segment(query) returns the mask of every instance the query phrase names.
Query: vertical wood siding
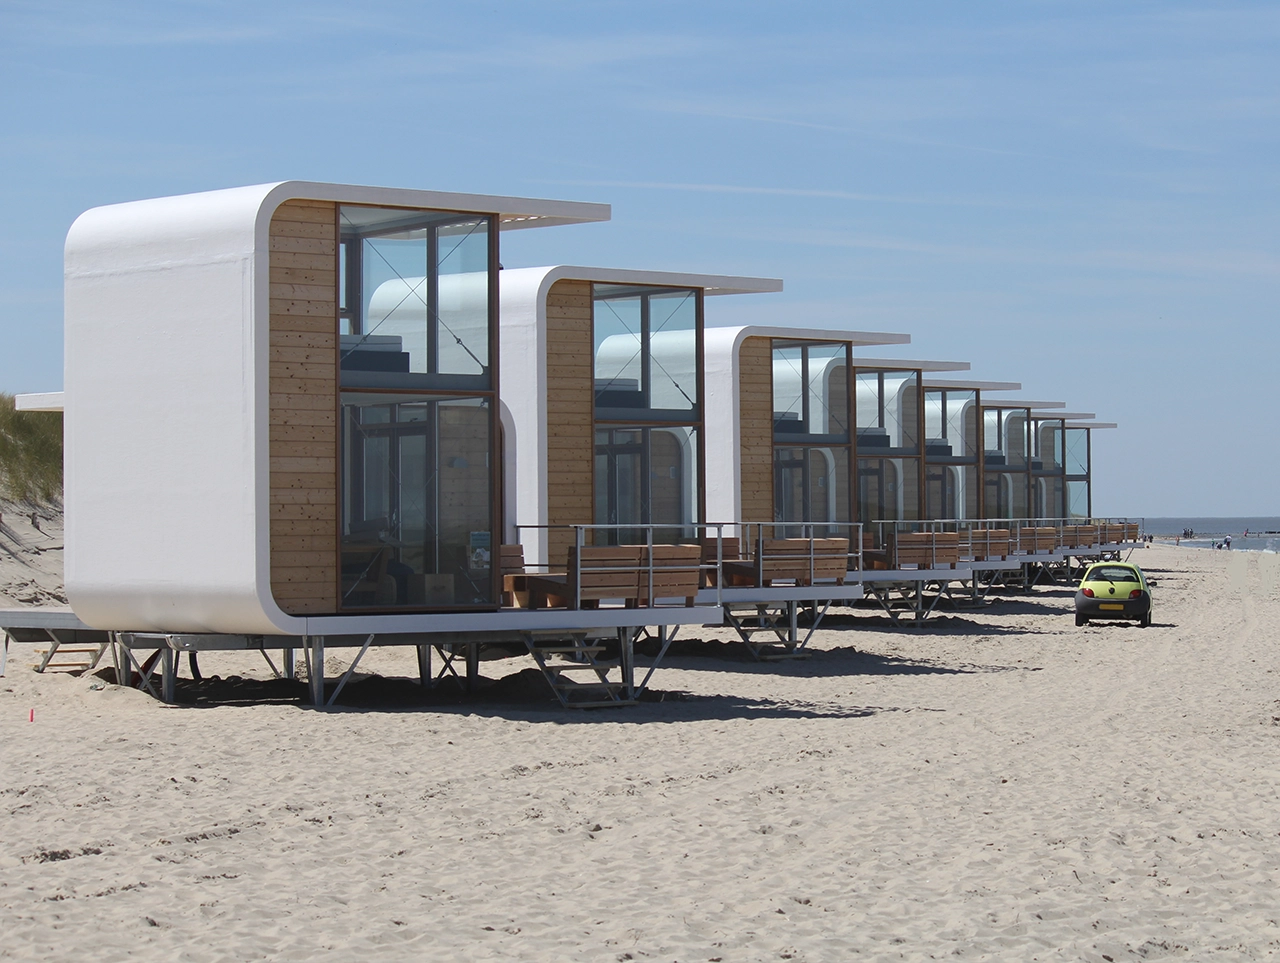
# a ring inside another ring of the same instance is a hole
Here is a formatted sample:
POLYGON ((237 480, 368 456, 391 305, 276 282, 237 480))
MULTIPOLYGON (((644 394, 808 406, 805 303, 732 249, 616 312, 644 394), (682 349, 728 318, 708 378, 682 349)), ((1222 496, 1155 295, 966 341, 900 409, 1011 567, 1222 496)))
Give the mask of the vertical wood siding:
MULTIPOLYGON (((593 519, 593 351, 591 283, 561 279, 552 286, 547 295, 547 505, 549 525, 591 523, 593 519)), ((570 533, 552 530, 549 540, 549 562, 555 569, 564 564, 572 537, 570 533)))
POLYGON ((772 346, 769 338, 750 337, 743 340, 739 355, 739 396, 741 517, 738 521, 751 522, 772 521, 774 516, 773 470, 773 419, 772 346))
POLYGON ((337 612, 338 458, 337 263, 336 209, 334 203, 290 199, 274 213, 270 226, 269 410, 271 587, 275 600, 284 612, 295 615, 337 612))

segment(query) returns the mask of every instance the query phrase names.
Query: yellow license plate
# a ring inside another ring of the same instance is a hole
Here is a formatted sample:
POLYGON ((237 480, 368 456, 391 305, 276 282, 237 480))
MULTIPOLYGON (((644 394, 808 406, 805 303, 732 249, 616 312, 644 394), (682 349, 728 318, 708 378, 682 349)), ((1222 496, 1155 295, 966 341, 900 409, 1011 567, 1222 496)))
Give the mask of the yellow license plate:
POLYGON ((1123 611, 1124 605, 1120 603, 1100 603, 1099 608, 1103 610, 1112 610, 1123 611))

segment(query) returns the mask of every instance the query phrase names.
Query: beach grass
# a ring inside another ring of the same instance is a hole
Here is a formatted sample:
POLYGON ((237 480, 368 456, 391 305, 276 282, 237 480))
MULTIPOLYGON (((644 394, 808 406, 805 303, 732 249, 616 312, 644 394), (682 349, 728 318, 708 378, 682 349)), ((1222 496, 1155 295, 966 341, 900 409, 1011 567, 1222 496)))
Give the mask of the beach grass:
POLYGON ((57 504, 61 501, 63 477, 63 418, 60 412, 16 411, 13 394, 0 393, 0 495, 17 501, 41 504, 57 504))

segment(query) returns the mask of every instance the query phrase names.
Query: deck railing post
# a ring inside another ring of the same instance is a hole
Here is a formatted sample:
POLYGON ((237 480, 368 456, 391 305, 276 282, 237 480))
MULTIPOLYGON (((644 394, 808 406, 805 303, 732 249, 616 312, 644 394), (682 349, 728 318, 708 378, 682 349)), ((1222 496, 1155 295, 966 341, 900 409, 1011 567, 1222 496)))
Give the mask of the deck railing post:
POLYGON ((574 610, 581 610, 581 582, 582 550, 584 543, 585 529, 581 526, 575 526, 575 548, 574 571, 575 580, 574 591, 574 610))
POLYGON ((655 564, 654 549, 654 526, 651 524, 646 527, 647 543, 647 589, 646 602, 648 607, 655 607, 656 603, 654 596, 654 568, 655 564))

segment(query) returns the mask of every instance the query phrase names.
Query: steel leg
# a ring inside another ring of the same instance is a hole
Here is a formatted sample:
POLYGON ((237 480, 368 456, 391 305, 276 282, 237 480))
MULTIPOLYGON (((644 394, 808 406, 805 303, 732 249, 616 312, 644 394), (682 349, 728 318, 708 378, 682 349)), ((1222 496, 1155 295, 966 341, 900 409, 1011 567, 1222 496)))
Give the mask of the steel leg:
POLYGON ((479 668, 479 643, 466 643, 466 688, 468 692, 475 692, 478 686, 479 668))
POLYGON ((162 676, 161 701, 167 704, 174 704, 176 694, 176 669, 173 649, 166 644, 162 652, 162 676))
POLYGON ((324 641, 322 636, 309 637, 309 645, 310 657, 308 667, 308 672, 311 698, 313 706, 324 707, 324 641))
POLYGON ((433 682, 431 660, 431 646, 428 644, 421 644, 417 646, 417 655, 420 684, 425 687, 432 685, 433 682))
POLYGON ((290 681, 295 681, 297 678, 296 657, 295 650, 291 647, 283 649, 283 670, 284 678, 290 681))

